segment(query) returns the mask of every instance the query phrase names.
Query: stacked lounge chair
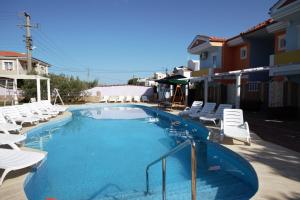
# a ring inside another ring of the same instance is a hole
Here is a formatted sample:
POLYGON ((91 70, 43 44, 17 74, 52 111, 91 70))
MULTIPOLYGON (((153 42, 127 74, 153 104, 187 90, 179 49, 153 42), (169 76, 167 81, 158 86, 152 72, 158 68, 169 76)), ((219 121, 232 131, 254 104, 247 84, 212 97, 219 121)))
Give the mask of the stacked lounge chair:
POLYGON ((214 123, 216 125, 217 125, 216 122, 222 120, 223 116, 223 113, 224 109, 231 109, 232 107, 232 105, 230 104, 220 104, 217 109, 216 112, 212 113, 209 113, 205 115, 200 116, 199 119, 203 121, 210 121, 214 123))

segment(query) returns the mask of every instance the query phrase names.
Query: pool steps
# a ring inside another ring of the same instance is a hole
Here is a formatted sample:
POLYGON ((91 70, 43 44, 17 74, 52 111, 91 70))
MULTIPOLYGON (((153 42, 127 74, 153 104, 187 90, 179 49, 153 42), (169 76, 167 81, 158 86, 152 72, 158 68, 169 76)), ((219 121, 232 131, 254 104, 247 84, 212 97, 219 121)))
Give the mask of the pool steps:
MULTIPOLYGON (((248 199, 251 195, 249 193, 249 189, 245 188, 244 184, 240 182, 237 182, 235 177, 229 175, 225 176, 224 175, 220 176, 214 176, 214 179, 207 181, 197 179, 197 199, 213 200, 214 199, 230 200, 239 199, 239 200, 248 199)), ((95 199, 100 200, 158 200, 162 199, 161 186, 156 186, 150 191, 151 195, 144 196, 144 191, 127 191, 119 192, 108 194, 104 197, 99 197, 95 199)), ((167 199, 174 200, 191 200, 190 181, 184 181, 180 182, 167 184, 167 199)))

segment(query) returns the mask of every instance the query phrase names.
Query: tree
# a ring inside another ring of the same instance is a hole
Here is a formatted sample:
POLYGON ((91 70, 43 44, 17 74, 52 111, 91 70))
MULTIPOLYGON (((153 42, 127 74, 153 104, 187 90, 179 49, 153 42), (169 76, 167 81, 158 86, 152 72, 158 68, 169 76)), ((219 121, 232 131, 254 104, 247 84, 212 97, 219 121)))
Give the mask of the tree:
MULTIPOLYGON (((89 82, 80 80, 79 77, 67 76, 63 74, 58 75, 54 74, 50 74, 46 77, 50 78, 51 86, 51 90, 53 91, 54 87, 58 89, 63 101, 68 102, 75 102, 79 101, 82 96, 84 95, 83 92, 85 90, 98 85, 98 81, 96 80, 89 82)), ((21 85, 21 89, 23 90, 23 94, 25 98, 24 101, 27 102, 29 101, 31 97, 36 97, 36 81, 34 80, 24 80, 22 84, 21 85)), ((47 96, 47 85, 46 80, 41 80, 41 98, 46 100, 47 96)))
POLYGON ((138 79, 139 78, 133 78, 128 80, 128 85, 137 85, 138 81, 137 83, 138 79))

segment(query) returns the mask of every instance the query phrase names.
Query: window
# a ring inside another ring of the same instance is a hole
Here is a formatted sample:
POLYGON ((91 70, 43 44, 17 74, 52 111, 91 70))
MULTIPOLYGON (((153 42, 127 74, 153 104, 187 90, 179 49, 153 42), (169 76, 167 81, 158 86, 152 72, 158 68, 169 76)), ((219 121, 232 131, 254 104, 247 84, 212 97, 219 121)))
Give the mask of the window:
POLYGON ((200 59, 202 60, 206 60, 208 56, 208 52, 202 52, 200 55, 200 59))
POLYGON ((14 65, 13 61, 3 61, 3 70, 8 71, 12 71, 13 69, 13 63, 14 65))
POLYGON ((217 66, 217 56, 216 55, 212 55, 212 64, 215 69, 217 66))
POLYGON ((287 35, 284 34, 279 36, 278 37, 278 51, 282 51, 286 49, 286 41, 285 36, 287 35))
POLYGON ((246 59, 247 57, 247 47, 246 46, 241 48, 240 49, 240 59, 246 59))
POLYGON ((248 92, 258 92, 259 86, 259 82, 257 81, 251 81, 253 82, 248 82, 248 92))

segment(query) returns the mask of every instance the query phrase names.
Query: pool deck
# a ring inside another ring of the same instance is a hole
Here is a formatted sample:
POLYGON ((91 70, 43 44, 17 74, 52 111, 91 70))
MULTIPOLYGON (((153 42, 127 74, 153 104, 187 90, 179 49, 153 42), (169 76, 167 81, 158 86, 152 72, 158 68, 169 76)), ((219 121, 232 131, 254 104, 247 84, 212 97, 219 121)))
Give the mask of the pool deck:
MULTIPOLYGON (((29 167, 24 169, 10 172, 6 177, 3 183, 0 187, 0 199, 3 200, 27 200, 27 198, 24 191, 24 182, 26 178, 26 176, 30 173, 31 167, 29 167)), ((32 129, 45 124, 46 122, 42 122, 44 123, 40 123, 36 126, 30 126, 22 128, 22 129, 19 134, 23 134, 32 129)), ((70 116, 72 114, 69 112, 64 112, 64 113, 48 121, 57 121, 63 118, 70 116)), ((35 151, 44 152, 39 150, 31 149, 32 148, 21 147, 22 150, 29 151, 35 151)), ((1 169, 0 173, 2 173, 1 169)))
MULTIPOLYGON (((225 139, 222 145, 237 153, 249 161, 254 168, 258 176, 259 182, 259 188, 253 199, 261 200, 262 199, 274 200, 278 199, 300 199, 300 153, 288 149, 272 143, 264 141, 258 137, 255 133, 251 132, 252 142, 251 146, 244 145, 244 143, 227 139, 225 139)), ((27 199, 24 192, 24 181, 31 168, 29 168, 15 172, 11 172, 0 187, 0 200, 25 200, 27 199)), ((218 142, 218 138, 219 128, 211 126, 207 126, 212 134, 212 140, 218 142)), ((65 112, 64 114, 50 120, 53 121, 58 120, 70 116, 71 112, 65 112)), ((24 127, 21 134, 27 131, 35 127, 24 127)), ((167 111, 176 115, 179 111, 174 110, 167 111)), ((156 104, 141 104, 153 107, 158 105, 156 104)), ((23 148, 25 150, 31 150, 33 149, 23 148)), ((42 125, 45 123, 41 123, 38 125, 42 125)))
MULTIPOLYGON (((247 160, 254 168, 257 174, 259 182, 259 188, 253 199, 262 200, 260 199, 275 200, 281 200, 286 199, 293 200, 300 199, 300 153, 294 151, 278 145, 265 141, 260 138, 253 132, 251 132, 252 143, 250 147, 241 142, 234 140, 225 138, 224 142, 220 144, 237 153, 247 160)), ((211 131, 212 135, 211 140, 218 142, 220 129, 206 124, 206 127, 211 131)), ((180 111, 172 110, 171 113, 177 115, 180 111)), ((193 120, 199 123, 201 121, 193 120)))

